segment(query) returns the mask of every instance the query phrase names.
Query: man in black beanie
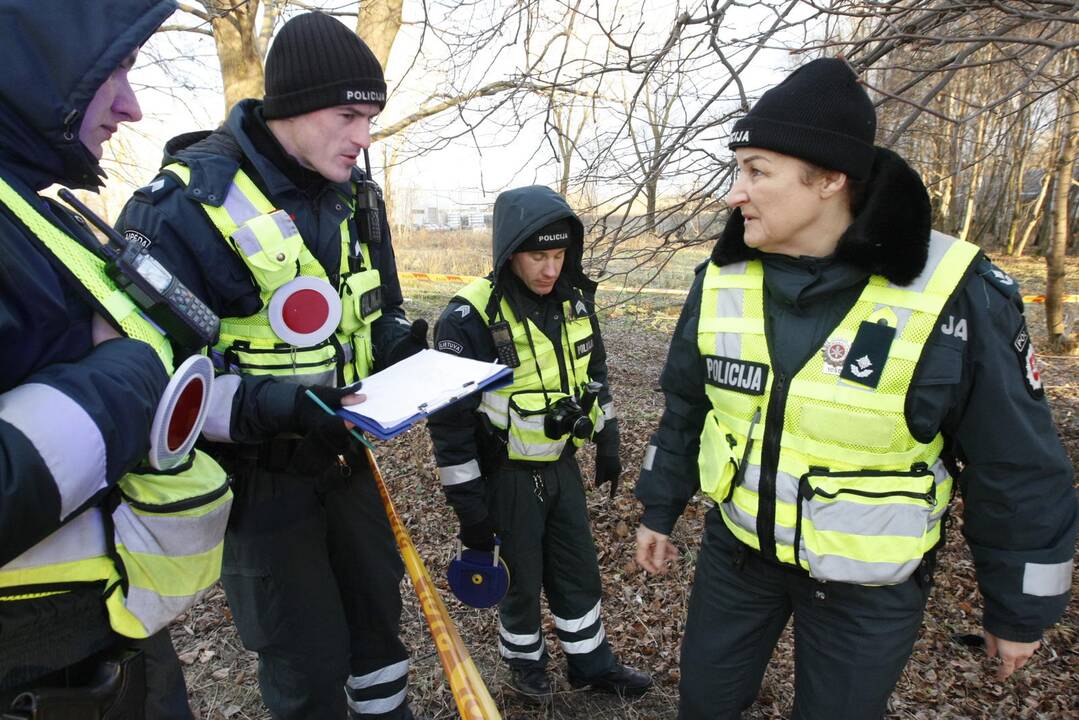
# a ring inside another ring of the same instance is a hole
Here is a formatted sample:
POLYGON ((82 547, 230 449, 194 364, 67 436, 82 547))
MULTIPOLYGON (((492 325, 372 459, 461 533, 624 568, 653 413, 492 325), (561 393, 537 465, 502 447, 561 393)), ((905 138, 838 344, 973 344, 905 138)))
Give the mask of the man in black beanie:
POLYGON ((340 419, 326 413, 306 395, 308 388, 328 406, 357 403, 356 381, 427 346, 425 321, 406 321, 382 193, 355 164, 371 143, 370 124, 386 103, 386 86, 380 64, 365 43, 337 19, 318 12, 294 16, 281 28, 267 55, 264 100, 241 100, 218 131, 183 134, 168 143, 162 172, 128 202, 118 224, 122 232, 146 245, 222 318, 221 337, 212 354, 219 373, 206 432, 212 452, 234 477, 235 500, 225 543, 222 579, 244 646, 259 653, 260 690, 272 716, 280 719, 411 718, 406 699, 409 654, 399 638, 403 566, 367 461, 340 419))
POLYGON ((620 664, 613 655, 601 618, 601 583, 576 450, 591 439, 596 445, 595 486, 608 484, 613 499, 621 472, 619 431, 607 379, 606 355, 594 309, 595 284, 582 272, 583 224, 562 197, 545 186, 529 186, 502 192, 495 201, 492 274, 463 287, 446 307, 436 328, 436 349, 483 361, 499 360, 515 368, 512 385, 473 396, 430 418, 429 425, 443 489, 459 520, 461 543, 475 550, 491 551, 498 540, 512 579, 508 593, 499 606, 499 652, 511 671, 511 687, 522 695, 543 701, 553 692, 546 668, 549 658, 541 625, 540 596, 544 592, 566 660, 570 685, 626 695, 642 695, 651 685, 651 676, 620 664))
POLYGON ((977 247, 931 230, 929 197, 920 178, 897 154, 873 145, 876 121, 873 105, 848 65, 837 58, 810 61, 764 95, 734 127, 730 141, 740 173, 725 201, 733 211, 708 263, 699 269, 675 330, 661 382, 667 405, 646 454, 636 492, 645 509, 637 533, 637 562, 650 573, 665 573, 679 553, 668 537, 688 501, 698 491, 711 497, 682 643, 679 719, 736 719, 755 699, 777 640, 792 616, 796 650, 793 718, 880 719, 917 639, 954 486, 963 493, 964 526, 985 604, 983 623, 986 650, 1001 659, 998 680, 1024 665, 1037 649, 1042 632, 1059 619, 1068 601, 1078 514, 1070 464, 1053 426, 1015 282, 987 260, 977 247))

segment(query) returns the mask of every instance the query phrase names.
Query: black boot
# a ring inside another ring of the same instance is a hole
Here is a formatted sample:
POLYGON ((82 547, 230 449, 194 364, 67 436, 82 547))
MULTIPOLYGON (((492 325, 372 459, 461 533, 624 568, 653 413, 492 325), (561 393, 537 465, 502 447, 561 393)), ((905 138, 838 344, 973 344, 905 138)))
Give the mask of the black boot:
POLYGON ((536 701, 544 702, 550 699, 552 694, 552 689, 550 681, 545 669, 541 667, 531 667, 519 668, 511 667, 511 678, 509 684, 511 688, 521 695, 536 701))
POLYGON ((624 697, 633 697, 642 695, 652 687, 652 678, 648 673, 642 672, 618 663, 607 673, 591 679, 570 679, 571 685, 576 688, 588 687, 595 691, 611 693, 624 697))

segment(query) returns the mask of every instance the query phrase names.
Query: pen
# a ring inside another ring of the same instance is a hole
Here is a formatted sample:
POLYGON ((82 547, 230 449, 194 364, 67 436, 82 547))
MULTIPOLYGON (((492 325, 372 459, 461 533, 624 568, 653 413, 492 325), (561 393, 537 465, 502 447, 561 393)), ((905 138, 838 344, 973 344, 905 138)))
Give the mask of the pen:
MULTIPOLYGON (((320 399, 309 389, 304 393, 327 413, 336 417, 339 417, 335 411, 320 399)), ((373 452, 375 448, 365 437, 354 428, 349 428, 350 434, 373 452)))

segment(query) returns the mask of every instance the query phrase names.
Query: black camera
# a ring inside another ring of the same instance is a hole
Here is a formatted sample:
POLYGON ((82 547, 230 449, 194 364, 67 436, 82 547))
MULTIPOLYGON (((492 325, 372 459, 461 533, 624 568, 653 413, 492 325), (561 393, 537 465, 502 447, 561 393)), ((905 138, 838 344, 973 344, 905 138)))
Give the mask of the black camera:
POLYGON ((579 439, 586 439, 590 437, 595 425, 589 415, 602 386, 596 382, 589 382, 584 387, 580 400, 572 396, 562 398, 554 403, 548 410, 544 418, 544 434, 550 439, 558 440, 568 434, 579 439))

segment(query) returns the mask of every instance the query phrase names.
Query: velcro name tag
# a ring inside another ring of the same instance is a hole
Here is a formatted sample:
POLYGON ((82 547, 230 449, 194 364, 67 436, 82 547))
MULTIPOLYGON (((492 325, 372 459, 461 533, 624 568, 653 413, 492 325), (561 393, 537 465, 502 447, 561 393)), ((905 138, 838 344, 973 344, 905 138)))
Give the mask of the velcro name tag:
POLYGON ((711 355, 704 356, 707 383, 717 387, 745 394, 756 395, 763 395, 767 386, 769 367, 762 363, 711 355))

